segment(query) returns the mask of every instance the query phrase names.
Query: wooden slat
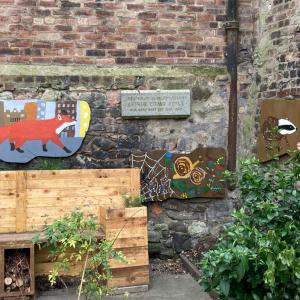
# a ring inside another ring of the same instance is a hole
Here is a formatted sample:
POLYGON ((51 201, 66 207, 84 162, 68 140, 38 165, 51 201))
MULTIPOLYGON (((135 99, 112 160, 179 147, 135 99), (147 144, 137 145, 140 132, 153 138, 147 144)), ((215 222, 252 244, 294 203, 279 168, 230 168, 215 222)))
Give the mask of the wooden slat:
POLYGON ((16 173, 17 175, 16 171, 1 171, 0 174, 0 181, 15 181, 16 179, 16 173))
MULTIPOLYGON (((55 264, 51 262, 49 263, 36 263, 35 266, 35 270, 36 276, 45 275, 49 275, 49 272, 53 269, 54 265, 55 264)), ((71 264, 70 272, 62 272, 61 276, 62 275, 69 276, 78 276, 81 272, 83 268, 83 264, 75 263, 71 264)))
POLYGON ((16 180, 16 232, 25 232, 26 230, 27 209, 27 187, 26 176, 27 176, 25 171, 17 171, 16 180))
POLYGON ((140 266, 148 265, 149 263, 148 250, 148 246, 144 246, 140 247, 138 247, 122 248, 117 250, 122 252, 126 259, 126 263, 122 263, 115 260, 111 260, 110 263, 110 268, 112 269, 125 268, 130 268, 140 266))
POLYGON ((128 178, 131 172, 131 169, 80 169, 74 170, 61 170, 49 171, 45 170, 39 171, 27 171, 28 177, 31 180, 44 180, 42 179, 49 180, 56 179, 81 178, 102 178, 123 177, 128 178))
POLYGON ((127 246, 134 247, 139 247, 146 246, 148 243, 148 239, 144 236, 138 236, 140 237, 124 238, 119 238, 115 241, 114 245, 114 249, 118 249, 119 250, 125 247, 129 247, 127 246))
MULTIPOLYGON (((93 205, 98 205, 96 206, 104 205, 108 205, 111 207, 121 207, 124 203, 123 199, 119 195, 113 196, 104 196, 98 195, 100 196, 86 197, 51 197, 44 197, 42 200, 38 198, 28 198, 28 202, 27 204, 28 208, 33 207, 31 208, 46 207, 74 207, 72 208, 79 207, 85 207, 93 205)), ((1 208, 1 202, 0 205, 1 208)))
MULTIPOLYGON (((32 242, 33 238, 37 237, 38 235, 39 239, 40 244, 41 243, 46 242, 46 236, 44 232, 42 231, 36 231, 34 232, 19 233, 9 234, 0 234, 0 244, 14 243, 18 243, 22 242, 23 243, 28 242, 32 242)), ((100 241, 101 240, 104 238, 104 234, 103 230, 99 229, 99 231, 97 233, 97 237, 100 241)))
POLYGON ((42 189, 53 188, 58 189, 75 188, 77 189, 81 187, 89 188, 92 187, 98 187, 105 186, 106 188, 111 187, 116 187, 121 186, 130 187, 130 178, 119 177, 115 178, 77 178, 72 178, 63 179, 49 180, 28 180, 27 185, 29 189, 42 189))
POLYGON ((146 266, 142 266, 130 268, 124 268, 116 269, 112 270, 112 272, 113 278, 108 282, 108 286, 111 287, 120 287, 129 286, 140 285, 149 284, 149 267, 147 264, 146 266))
POLYGON ((126 187, 119 186, 113 187, 101 187, 87 188, 83 187, 75 189, 74 188, 56 189, 53 182, 53 187, 45 189, 27 189, 27 194, 28 198, 38 198, 38 197, 42 198, 46 197, 51 198, 59 197, 63 198, 68 197, 68 198, 73 196, 76 197, 83 197, 85 200, 85 197, 100 196, 107 196, 122 195, 130 190, 126 187))
POLYGON ((16 185, 15 180, 9 180, 11 181, 5 180, 0 180, 0 189, 4 190, 5 189, 15 189, 16 185))
POLYGON ((131 183, 130 181, 131 192, 130 194, 135 197, 139 196, 140 194, 140 173, 139 169, 131 169, 130 175, 131 183))

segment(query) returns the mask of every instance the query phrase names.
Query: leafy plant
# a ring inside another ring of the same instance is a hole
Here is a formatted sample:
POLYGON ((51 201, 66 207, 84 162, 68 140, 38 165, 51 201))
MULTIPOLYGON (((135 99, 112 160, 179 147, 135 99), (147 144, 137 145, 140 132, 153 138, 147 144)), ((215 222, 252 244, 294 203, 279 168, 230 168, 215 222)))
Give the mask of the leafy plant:
MULTIPOLYGON (((109 290, 105 282, 112 277, 109 265, 109 259, 115 259, 121 262, 125 262, 125 259, 121 252, 118 252, 113 249, 113 242, 105 240, 98 241, 97 235, 99 228, 97 224, 97 220, 95 216, 84 217, 83 211, 75 211, 55 221, 50 225, 46 225, 44 231, 46 236, 47 242, 40 246, 48 250, 50 258, 54 262, 54 266, 49 275, 49 280, 52 285, 56 283, 56 281, 60 274, 69 271, 73 263, 83 263, 83 270, 81 274, 81 279, 78 291, 78 300, 82 293, 88 299, 99 299, 108 294, 109 290)), ((36 236, 34 240, 35 244, 39 242, 40 237, 36 236)))
POLYGON ((65 169, 64 163, 63 159, 59 158, 37 158, 31 162, 28 166, 29 169, 38 170, 58 170, 65 169))
POLYGON ((123 198, 125 202, 125 206, 126 208, 135 207, 141 207, 144 201, 145 201, 145 197, 142 195, 138 196, 134 196, 122 195, 123 198))
POLYGON ((200 263, 203 274, 201 282, 207 291, 215 291, 221 299, 252 300, 265 300, 269 299, 276 300, 291 299, 300 300, 300 194, 296 187, 300 177, 300 158, 299 153, 285 162, 281 162, 277 159, 269 164, 263 164, 254 158, 242 162, 240 169, 234 176, 238 188, 240 192, 243 207, 233 213, 234 224, 226 228, 223 236, 215 248, 204 255, 200 263))

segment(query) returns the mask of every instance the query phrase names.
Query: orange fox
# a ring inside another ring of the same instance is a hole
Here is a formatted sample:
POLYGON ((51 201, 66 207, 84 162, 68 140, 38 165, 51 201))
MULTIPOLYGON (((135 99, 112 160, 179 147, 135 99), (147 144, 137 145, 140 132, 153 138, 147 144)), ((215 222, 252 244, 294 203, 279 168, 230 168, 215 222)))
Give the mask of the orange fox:
POLYGON ((25 120, 0 128, 0 144, 4 141, 8 139, 11 147, 11 151, 16 150, 21 153, 25 153, 20 147, 28 141, 35 140, 40 140, 43 145, 43 151, 47 152, 47 145, 48 141, 51 141, 68 153, 72 152, 59 140, 58 134, 67 127, 77 124, 70 116, 62 115, 58 114, 56 118, 44 120, 25 120))

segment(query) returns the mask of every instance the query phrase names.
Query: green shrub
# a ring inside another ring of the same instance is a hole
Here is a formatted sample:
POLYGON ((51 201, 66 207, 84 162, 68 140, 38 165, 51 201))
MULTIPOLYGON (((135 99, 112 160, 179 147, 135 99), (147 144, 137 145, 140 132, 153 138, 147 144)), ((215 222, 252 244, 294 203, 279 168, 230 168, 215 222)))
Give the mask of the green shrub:
POLYGON ((142 206, 144 201, 145 201, 145 197, 142 195, 138 196, 134 196, 122 195, 123 198, 125 203, 125 208, 137 207, 141 207, 142 206))
MULTIPOLYGON (((100 243, 97 238, 97 234, 99 230, 96 216, 91 216, 85 217, 83 212, 76 210, 70 214, 56 220, 50 225, 45 225, 44 233, 45 233, 47 242, 40 245, 48 250, 50 258, 54 263, 53 267, 48 277, 51 284, 55 284, 60 275, 70 271, 73 262, 83 263, 83 270, 80 276, 81 280, 78 289, 78 300, 83 293, 86 299, 101 299, 110 292, 106 283, 112 276, 109 264, 109 259, 115 259, 120 262, 126 262, 123 253, 113 250, 113 241, 102 240, 100 243)), ((40 237, 36 236, 32 242, 39 244, 40 237)))
POLYGON ((235 175, 236 185, 240 192, 242 203, 242 209, 233 213, 234 224, 227 227, 215 249, 210 251, 204 255, 199 265, 203 273, 201 283, 207 291, 213 291, 217 293, 220 299, 252 300, 263 300, 267 299, 278 300, 289 299, 300 300, 300 194, 295 185, 300 178, 300 155, 296 153, 294 157, 284 162, 274 161, 268 164, 262 164, 257 159, 252 159, 242 162, 240 169, 235 175))

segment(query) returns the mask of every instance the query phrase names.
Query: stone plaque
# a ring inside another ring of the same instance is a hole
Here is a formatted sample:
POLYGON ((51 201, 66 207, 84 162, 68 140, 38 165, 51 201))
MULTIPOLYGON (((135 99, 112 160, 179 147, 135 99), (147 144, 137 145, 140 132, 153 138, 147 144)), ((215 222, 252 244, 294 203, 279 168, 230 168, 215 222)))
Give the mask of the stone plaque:
POLYGON ((166 118, 171 117, 186 117, 190 115, 191 111, 191 95, 190 90, 143 90, 139 91, 121 91, 121 98, 122 116, 128 118, 141 118, 162 117, 166 118))

